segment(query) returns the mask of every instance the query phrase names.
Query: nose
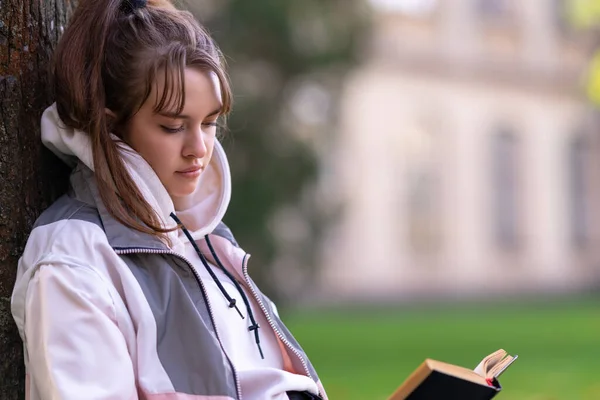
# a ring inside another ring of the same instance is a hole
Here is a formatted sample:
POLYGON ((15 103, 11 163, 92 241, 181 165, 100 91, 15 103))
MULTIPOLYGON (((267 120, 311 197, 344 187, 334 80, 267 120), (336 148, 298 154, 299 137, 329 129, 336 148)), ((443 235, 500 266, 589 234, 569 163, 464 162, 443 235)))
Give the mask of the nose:
POLYGON ((207 148, 203 131, 201 125, 187 135, 186 142, 183 152, 184 157, 191 158, 204 158, 207 152, 207 148))

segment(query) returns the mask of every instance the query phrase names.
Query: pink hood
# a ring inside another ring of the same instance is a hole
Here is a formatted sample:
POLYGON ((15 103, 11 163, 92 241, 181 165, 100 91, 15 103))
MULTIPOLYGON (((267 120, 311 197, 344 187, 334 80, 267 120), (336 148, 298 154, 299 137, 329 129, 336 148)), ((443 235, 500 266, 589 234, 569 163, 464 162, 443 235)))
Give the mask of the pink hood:
MULTIPOLYGON (((145 198, 157 213, 165 227, 174 227, 174 221, 168 216, 174 211, 190 232, 195 240, 200 239, 214 230, 221 221, 226 212, 231 196, 231 180, 230 171, 226 155, 220 143, 216 140, 212 158, 202 175, 195 191, 181 202, 184 206, 176 210, 170 197, 151 166, 136 152, 124 143, 119 142, 122 157, 131 176, 138 186, 145 198)), ((75 166, 78 160, 94 171, 90 137, 86 133, 65 127, 58 115, 55 103, 44 111, 42 118, 41 133, 43 144, 70 166, 75 166)), ((176 249, 184 241, 183 233, 179 230, 179 239, 176 232, 172 232, 170 236, 176 249)))

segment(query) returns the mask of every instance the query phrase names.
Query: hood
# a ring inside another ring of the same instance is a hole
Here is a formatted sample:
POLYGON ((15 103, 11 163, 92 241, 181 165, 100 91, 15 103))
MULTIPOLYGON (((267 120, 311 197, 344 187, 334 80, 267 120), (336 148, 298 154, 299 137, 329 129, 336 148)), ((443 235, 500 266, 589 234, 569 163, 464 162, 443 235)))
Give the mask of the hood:
MULTIPOLYGON (((212 158, 202 174, 193 193, 183 199, 178 198, 178 210, 151 166, 135 151, 113 135, 113 139, 117 142, 120 155, 131 177, 146 200, 156 212, 164 227, 174 227, 176 223, 181 223, 180 229, 168 233, 172 250, 180 254, 185 254, 185 243, 190 243, 200 260, 229 304, 229 308, 235 308, 241 318, 245 318, 236 304, 236 299, 230 296, 196 242, 206 243, 215 262, 233 284, 243 300, 250 324, 245 332, 253 335, 261 357, 264 359, 259 332, 260 327, 255 318, 248 299, 240 285, 223 264, 214 250, 208 235, 214 231, 224 215, 230 200, 231 190, 231 181, 229 168, 225 154, 219 142, 215 141, 212 158)), ((60 119, 55 104, 43 112, 42 121, 42 143, 71 167, 80 162, 86 165, 90 170, 94 169, 90 138, 86 133, 68 128, 60 119)))
MULTIPOLYGON (((231 178, 228 162, 224 151, 220 143, 216 140, 211 161, 202 173, 195 191, 185 198, 178 201, 178 209, 176 209, 169 195, 151 166, 133 149, 112 135, 113 139, 118 142, 119 151, 129 173, 144 197, 158 215, 164 227, 174 227, 175 223, 170 216, 173 210, 197 241, 214 230, 221 221, 226 212, 231 196, 231 178)), ((68 165, 73 167, 80 161, 93 171, 94 169, 90 136, 83 132, 66 127, 59 117, 55 103, 43 112, 41 123, 41 136, 43 144, 68 165)), ((173 243, 181 243, 179 235, 184 236, 180 230, 168 234, 173 243)))

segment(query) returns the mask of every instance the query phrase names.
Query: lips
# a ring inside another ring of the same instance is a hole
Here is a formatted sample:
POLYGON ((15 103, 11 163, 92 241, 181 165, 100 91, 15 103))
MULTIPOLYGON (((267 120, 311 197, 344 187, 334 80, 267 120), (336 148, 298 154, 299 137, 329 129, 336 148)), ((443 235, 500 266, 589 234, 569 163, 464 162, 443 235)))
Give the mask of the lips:
POLYGON ((202 169, 202 166, 196 165, 198 166, 193 166, 188 168, 184 170, 180 170, 176 172, 185 173, 191 173, 196 172, 202 169))

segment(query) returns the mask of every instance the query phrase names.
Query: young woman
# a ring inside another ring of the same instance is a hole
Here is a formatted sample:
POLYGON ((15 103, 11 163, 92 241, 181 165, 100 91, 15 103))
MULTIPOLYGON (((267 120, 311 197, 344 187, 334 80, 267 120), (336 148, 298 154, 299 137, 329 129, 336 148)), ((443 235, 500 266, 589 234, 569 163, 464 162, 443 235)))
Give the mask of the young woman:
POLYGON ((28 399, 129 400, 321 399, 327 397, 306 355, 278 317, 276 308, 248 277, 248 255, 239 247, 228 228, 221 221, 230 200, 230 172, 225 154, 216 137, 218 123, 231 108, 231 93, 217 46, 189 13, 176 9, 165 0, 82 0, 57 48, 55 71, 56 102, 42 116, 42 142, 73 168, 70 191, 39 216, 18 266, 18 276, 12 298, 12 312, 25 346, 26 390, 28 399))

